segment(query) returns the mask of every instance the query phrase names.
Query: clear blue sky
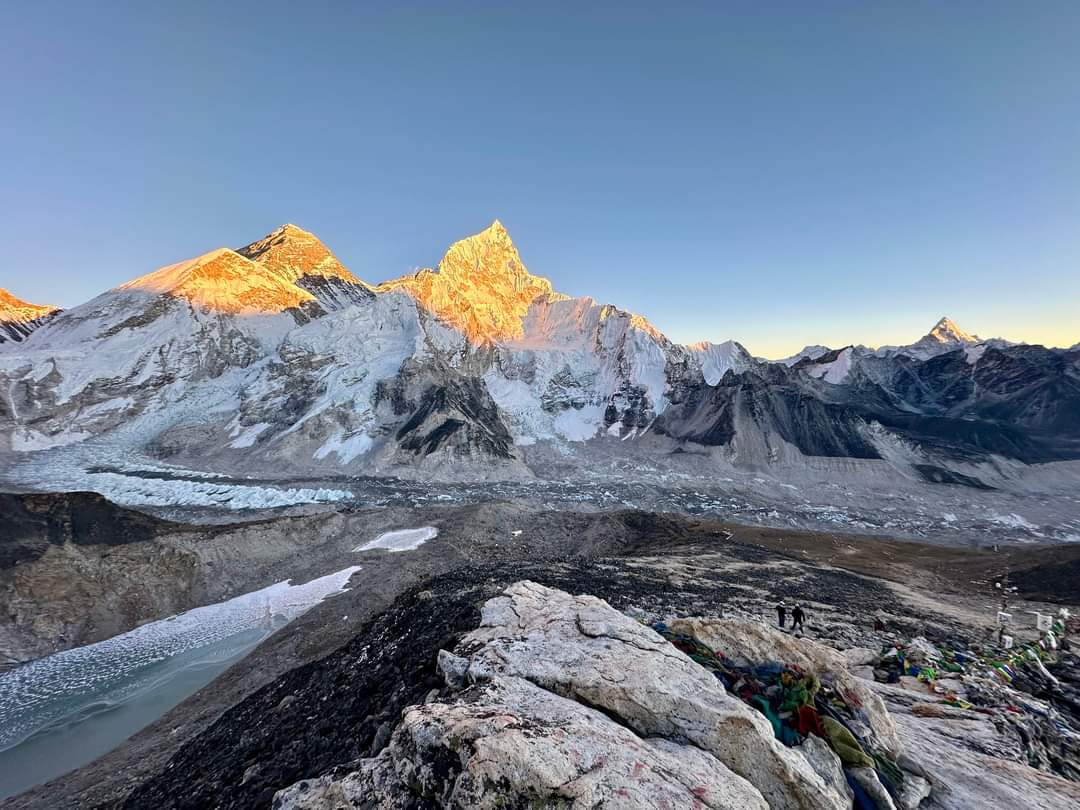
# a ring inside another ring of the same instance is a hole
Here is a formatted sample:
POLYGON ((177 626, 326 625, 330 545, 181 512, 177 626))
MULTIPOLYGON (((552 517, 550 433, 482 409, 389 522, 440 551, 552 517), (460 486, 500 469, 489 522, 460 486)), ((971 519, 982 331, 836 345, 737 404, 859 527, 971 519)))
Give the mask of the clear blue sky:
POLYGON ((447 244, 502 218, 530 267, 569 294, 586 294, 644 314, 676 340, 739 338, 755 353, 778 356, 810 343, 888 343, 915 339, 946 313, 969 331, 1039 342, 1080 342, 1080 2, 833 2, 586 5, 545 3, 53 3, 6 3, 0 34, 0 211, 6 231, 0 285, 29 300, 72 306, 121 281, 221 245, 239 246, 290 220, 318 234, 357 275, 375 282, 437 261, 447 244))

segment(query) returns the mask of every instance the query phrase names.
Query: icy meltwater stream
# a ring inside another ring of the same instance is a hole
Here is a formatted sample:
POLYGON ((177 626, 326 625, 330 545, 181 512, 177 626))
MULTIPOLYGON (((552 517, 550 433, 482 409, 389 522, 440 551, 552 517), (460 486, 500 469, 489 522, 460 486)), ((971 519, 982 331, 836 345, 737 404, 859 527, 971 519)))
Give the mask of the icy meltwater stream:
POLYGON ((301 585, 291 585, 288 581, 146 625, 104 641, 42 658, 0 675, 0 800, 73 770, 106 753, 201 688, 273 632, 326 597, 342 591, 359 566, 353 566, 301 585))

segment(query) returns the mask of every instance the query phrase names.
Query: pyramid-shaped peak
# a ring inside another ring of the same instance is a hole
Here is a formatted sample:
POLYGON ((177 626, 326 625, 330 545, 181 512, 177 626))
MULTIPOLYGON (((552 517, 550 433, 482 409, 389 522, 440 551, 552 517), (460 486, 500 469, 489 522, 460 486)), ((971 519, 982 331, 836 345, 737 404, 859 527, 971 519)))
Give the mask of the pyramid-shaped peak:
POLYGON ((426 270, 386 283, 383 289, 406 289, 423 308, 462 331, 475 343, 491 342, 520 337, 523 333, 523 320, 531 302, 540 296, 557 296, 549 280, 529 273, 502 222, 496 220, 486 229, 456 242, 448 249, 435 270, 426 270))
POLYGON ((964 331, 953 321, 947 317, 942 317, 934 326, 926 337, 944 343, 975 343, 979 342, 979 338, 964 331))
POLYGON ((525 266, 509 234, 497 218, 492 224, 482 231, 460 240, 451 245, 438 265, 437 272, 449 279, 483 278, 496 285, 509 284, 520 290, 536 287, 546 292, 553 291, 547 279, 531 275, 525 266))
POLYGON ((264 237, 236 250, 238 254, 260 264, 293 283, 305 276, 335 277, 353 284, 362 284, 314 234, 291 223, 286 223, 264 237))

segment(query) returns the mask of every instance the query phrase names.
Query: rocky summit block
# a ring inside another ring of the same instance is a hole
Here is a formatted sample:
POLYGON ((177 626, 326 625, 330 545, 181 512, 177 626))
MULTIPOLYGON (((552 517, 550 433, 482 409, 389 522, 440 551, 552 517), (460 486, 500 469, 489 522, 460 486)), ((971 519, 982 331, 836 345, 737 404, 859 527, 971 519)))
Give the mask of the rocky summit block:
POLYGON ((337 772, 278 791, 274 806, 280 810, 347 807, 392 808, 420 807, 642 807, 765 808, 801 810, 848 810, 851 800, 836 780, 837 762, 818 764, 829 776, 823 777, 803 753, 778 743, 766 718, 727 693, 717 679, 654 632, 592 596, 575 596, 527 581, 517 583, 483 606, 481 626, 463 638, 452 655, 440 655, 440 666, 447 677, 448 689, 405 711, 387 749, 374 758, 359 760, 348 773, 337 772))

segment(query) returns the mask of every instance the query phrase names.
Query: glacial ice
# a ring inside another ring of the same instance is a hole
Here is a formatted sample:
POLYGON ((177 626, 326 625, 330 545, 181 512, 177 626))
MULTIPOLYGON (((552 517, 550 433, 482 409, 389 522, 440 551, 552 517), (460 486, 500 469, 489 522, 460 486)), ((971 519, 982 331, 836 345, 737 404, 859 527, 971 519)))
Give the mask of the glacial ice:
POLYGON ((0 752, 17 745, 35 732, 62 722, 65 717, 81 715, 90 705, 116 705, 162 681, 159 664, 186 653, 252 630, 269 632, 284 621, 291 621, 329 595, 342 591, 360 566, 353 566, 297 586, 286 580, 234 598, 146 624, 128 632, 103 641, 41 658, 0 674, 0 752))

